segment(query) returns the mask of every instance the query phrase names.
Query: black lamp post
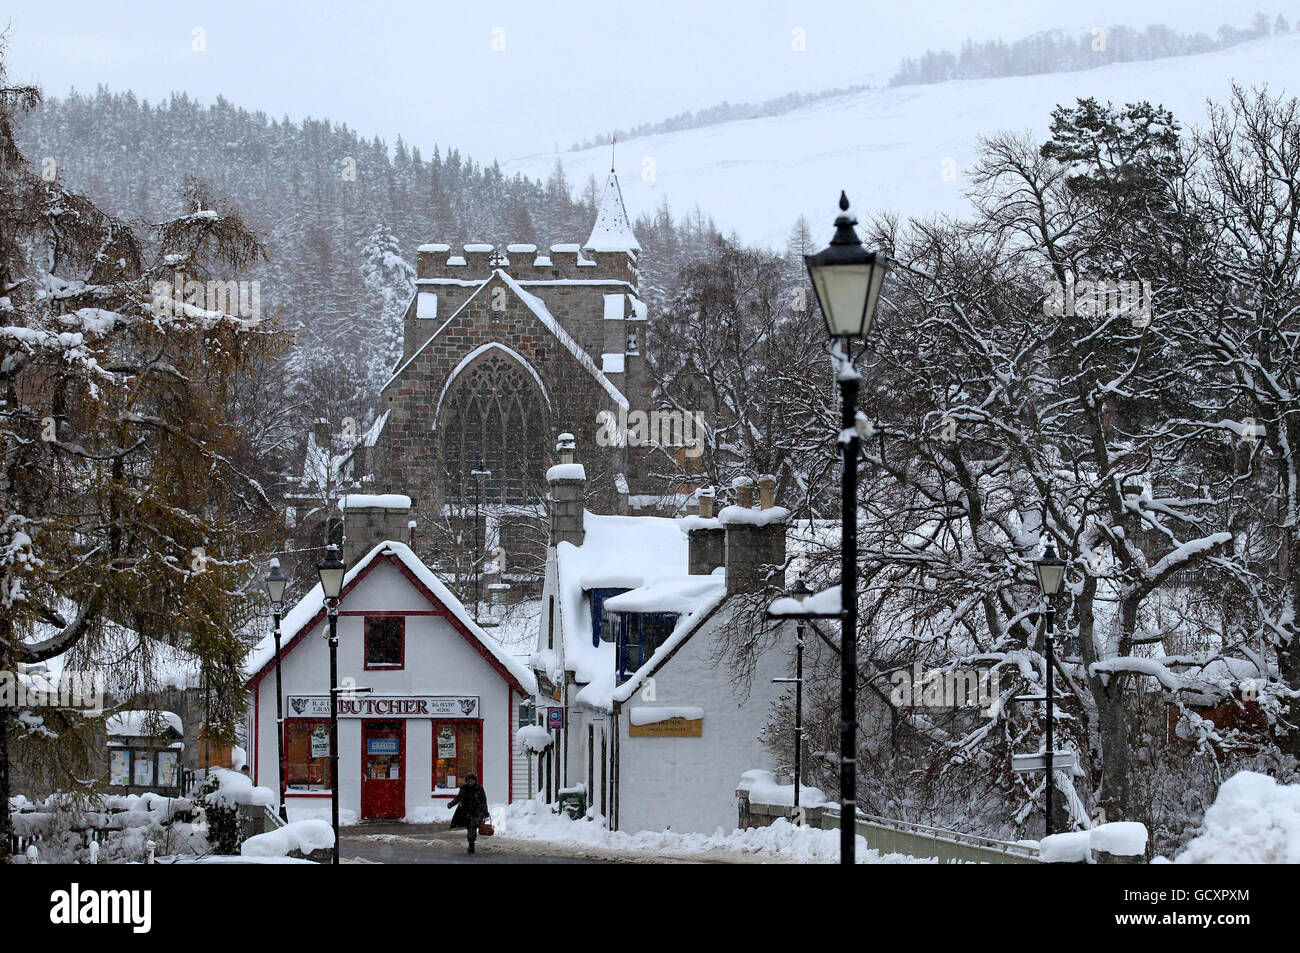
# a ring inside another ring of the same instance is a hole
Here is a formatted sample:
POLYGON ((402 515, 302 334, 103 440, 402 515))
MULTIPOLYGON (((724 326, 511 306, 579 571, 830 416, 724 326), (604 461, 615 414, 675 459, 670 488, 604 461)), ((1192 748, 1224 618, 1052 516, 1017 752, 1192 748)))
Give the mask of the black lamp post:
MULTIPOLYGON (((774 683, 788 683, 792 682, 796 685, 795 708, 794 782, 793 801, 794 814, 798 817, 800 802, 803 727, 802 718, 803 652, 806 621, 804 617, 796 617, 796 675, 794 679, 782 678, 773 678, 774 683)), ((787 595, 802 604, 811 591, 800 577, 788 591, 787 595)))
POLYGON ((476 469, 471 471, 470 475, 477 478, 477 492, 475 510, 475 540, 473 565, 475 580, 475 595, 474 618, 475 622, 479 623, 479 607, 481 600, 480 593, 482 546, 480 536, 480 509, 484 494, 484 481, 491 476, 491 471, 486 469, 476 469))
POLYGON ((288 822, 285 795, 285 770, 283 696, 281 662, 281 612, 287 580, 282 573, 278 559, 272 559, 270 571, 265 580, 265 587, 273 609, 275 656, 277 748, 278 764, 279 815, 283 821, 288 822))
POLYGON ((1066 562, 1057 556, 1053 543, 1049 539, 1043 556, 1034 562, 1036 578, 1045 602, 1044 610, 1046 673, 1046 715, 1045 764, 1046 783, 1045 790, 1046 811, 1045 832, 1047 836, 1053 835, 1053 796, 1054 792, 1053 749, 1054 718, 1053 683, 1054 652, 1053 648, 1056 601, 1063 584, 1066 562))
POLYGON ((330 693, 331 822, 334 834, 334 841, 331 864, 339 864, 339 808, 340 788, 339 765, 338 722, 337 631, 338 605, 346 569, 345 565, 339 557, 338 546, 329 544, 324 560, 317 565, 328 619, 328 638, 330 661, 330 693))
POLYGON ((888 263, 886 255, 865 250, 855 230, 856 219, 848 214, 849 202, 842 191, 839 204, 842 213, 835 219, 835 233, 828 248, 804 258, 830 337, 844 339, 846 351, 837 360, 842 407, 842 428, 839 442, 843 456, 841 593, 842 598, 840 766, 841 806, 841 864, 855 863, 856 803, 857 588, 857 464, 860 452, 860 439, 856 425, 859 378, 850 351, 852 339, 865 339, 870 332, 888 263))

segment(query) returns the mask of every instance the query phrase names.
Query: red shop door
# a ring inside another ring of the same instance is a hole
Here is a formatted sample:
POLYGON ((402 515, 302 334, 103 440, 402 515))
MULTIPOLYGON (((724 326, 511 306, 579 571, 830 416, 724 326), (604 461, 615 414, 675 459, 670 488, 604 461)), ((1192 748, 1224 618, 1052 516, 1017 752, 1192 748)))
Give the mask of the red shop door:
POLYGON ((362 755, 361 818, 400 818, 405 816, 405 760, 404 721, 362 721, 362 755))

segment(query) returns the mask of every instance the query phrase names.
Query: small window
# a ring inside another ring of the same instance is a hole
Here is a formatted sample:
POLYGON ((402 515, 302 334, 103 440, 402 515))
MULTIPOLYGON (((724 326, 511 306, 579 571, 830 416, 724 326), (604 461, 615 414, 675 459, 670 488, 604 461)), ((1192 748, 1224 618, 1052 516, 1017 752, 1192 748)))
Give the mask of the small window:
POLYGON ((646 613, 640 614, 628 613, 623 616, 617 628, 619 634, 617 652, 617 680, 620 684, 632 676, 668 638, 676 627, 678 615, 669 613, 646 613))
POLYGON ((404 625, 405 621, 403 617, 367 617, 365 621, 365 669, 388 668, 402 668, 404 664, 404 625))
POLYGON ((599 588, 591 590, 593 635, 593 646, 598 646, 602 643, 614 643, 617 639, 617 625, 612 616, 604 607, 605 600, 630 590, 619 588, 599 588))
POLYGON ((329 722, 325 720, 285 719, 285 778, 286 788, 291 791, 328 791, 331 787, 329 722))

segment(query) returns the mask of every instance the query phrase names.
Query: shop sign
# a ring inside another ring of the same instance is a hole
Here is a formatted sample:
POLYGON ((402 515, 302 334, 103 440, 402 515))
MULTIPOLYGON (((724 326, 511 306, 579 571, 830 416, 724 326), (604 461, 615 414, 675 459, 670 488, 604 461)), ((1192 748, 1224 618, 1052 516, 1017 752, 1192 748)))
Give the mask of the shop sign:
MULTIPOLYGON (((478 696, 384 695, 360 695, 354 697, 338 699, 338 718, 476 718, 481 717, 478 696)), ((328 718, 330 714, 328 697, 324 695, 288 695, 289 717, 313 717, 328 718)))

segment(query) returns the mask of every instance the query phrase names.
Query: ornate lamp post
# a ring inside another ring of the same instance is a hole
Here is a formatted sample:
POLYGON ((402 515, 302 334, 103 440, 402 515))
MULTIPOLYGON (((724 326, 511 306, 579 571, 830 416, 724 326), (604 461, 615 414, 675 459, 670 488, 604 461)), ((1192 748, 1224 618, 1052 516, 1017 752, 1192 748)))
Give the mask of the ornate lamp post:
POLYGON ((1043 556, 1034 562, 1036 579, 1045 601, 1044 610, 1044 634, 1046 665, 1046 687, 1045 788, 1046 810, 1045 834, 1050 836, 1054 833, 1053 811, 1054 778, 1053 757, 1054 709, 1053 705, 1054 629, 1057 599, 1063 584, 1066 562, 1057 556, 1053 543, 1049 539, 1043 556))
POLYGON ((276 694, 276 715, 278 770, 279 815, 283 821, 288 822, 285 796, 285 770, 283 697, 281 662, 281 618, 283 599, 288 579, 282 574, 278 559, 272 559, 270 571, 264 584, 273 609, 275 656, 276 694))
POLYGON ((330 660, 330 739, 331 781, 331 821, 334 834, 334 841, 331 864, 339 864, 339 804, 340 792, 337 700, 339 692, 337 672, 337 628, 338 606, 346 567, 340 558, 337 545, 329 544, 324 560, 317 565, 328 619, 328 640, 330 660))
POLYGON ((856 426, 857 404, 860 377, 853 364, 851 349, 853 339, 866 339, 871 329, 888 263, 886 255, 865 250, 855 230, 856 219, 848 214, 849 202, 842 191, 839 204, 842 213, 835 220, 836 231, 829 246, 816 254, 805 256, 805 263, 831 338, 844 339, 844 349, 836 356, 842 407, 842 428, 839 440, 843 462, 842 501, 841 617, 842 621, 841 662, 840 786, 841 790, 841 864, 854 864, 856 825, 856 705, 858 668, 856 654, 857 616, 857 465, 860 452, 860 437, 856 426))

